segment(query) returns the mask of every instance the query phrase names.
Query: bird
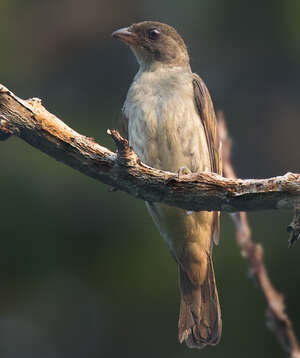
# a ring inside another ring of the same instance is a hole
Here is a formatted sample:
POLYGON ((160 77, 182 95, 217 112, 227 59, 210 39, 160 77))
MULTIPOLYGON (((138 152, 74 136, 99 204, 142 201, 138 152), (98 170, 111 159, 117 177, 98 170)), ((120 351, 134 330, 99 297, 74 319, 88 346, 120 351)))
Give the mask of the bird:
MULTIPOLYGON (((221 153, 221 144, 218 137, 216 117, 209 91, 201 78, 191 70, 189 56, 184 40, 172 26, 156 21, 143 21, 115 31, 111 35, 130 47, 136 58, 139 68, 129 88, 121 113, 121 124, 130 146, 143 163, 158 169, 178 173, 179 178, 189 173, 208 172, 222 173, 221 153)), ((201 348, 219 343, 222 329, 221 313, 212 259, 213 243, 218 244, 220 223, 219 212, 188 212, 183 209, 169 206, 163 203, 145 203, 157 228, 167 245, 178 267, 181 298, 178 328, 178 338, 180 343, 185 342, 189 348, 201 348)))

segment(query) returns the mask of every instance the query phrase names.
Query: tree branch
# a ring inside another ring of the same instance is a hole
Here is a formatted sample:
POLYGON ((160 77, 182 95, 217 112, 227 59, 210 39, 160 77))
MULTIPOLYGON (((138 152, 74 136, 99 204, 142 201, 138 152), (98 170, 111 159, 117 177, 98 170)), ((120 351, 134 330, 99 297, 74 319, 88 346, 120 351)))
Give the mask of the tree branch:
MULTIPOLYGON (((223 152, 224 172, 225 178, 213 173, 197 173, 184 176, 152 168, 142 163, 130 147, 125 139, 115 130, 108 130, 108 134, 112 137, 118 149, 117 154, 96 143, 94 139, 79 134, 69 127, 43 107, 40 100, 35 98, 26 101, 19 98, 6 88, 0 85, 0 140, 5 140, 14 134, 26 142, 62 162, 85 174, 111 186, 115 189, 124 191, 138 198, 152 202, 160 202, 190 210, 218 210, 230 212, 273 209, 295 209, 295 216, 288 229, 290 233, 290 245, 300 237, 300 174, 287 173, 283 176, 265 179, 252 179, 245 180, 237 179, 231 165, 230 157, 231 149, 231 143, 228 137, 224 121, 220 120, 219 129, 224 145, 223 152)), ((263 292, 268 304, 268 317, 279 339, 292 358, 300 357, 300 349, 291 322, 286 314, 282 296, 272 286, 262 260, 262 250, 261 246, 252 242, 250 238, 251 233, 245 213, 234 213, 232 217, 236 225, 237 233, 236 238, 242 254, 247 260, 253 275, 257 280, 263 292)))
POLYGON ((300 174, 288 173, 284 175, 267 179, 252 179, 245 180, 229 178, 225 178, 213 173, 195 173, 188 175, 181 175, 152 168, 142 163, 129 146, 127 140, 123 139, 116 130, 108 130, 119 150, 115 153, 96 143, 94 139, 79 134, 45 109, 37 97, 26 101, 19 98, 6 88, 0 85, 0 139, 4 140, 15 134, 28 143, 58 160, 85 174, 111 186, 116 189, 124 191, 138 198, 151 202, 160 202, 190 210, 219 210, 229 212, 274 209, 291 209, 300 204, 300 174))
MULTIPOLYGON (((276 332, 275 333, 284 350, 288 353, 291 358, 300 358, 300 347, 293 329, 292 323, 285 311, 284 296, 273 287, 263 261, 263 250, 261 245, 254 243, 251 239, 251 230, 248 223, 246 212, 240 212, 231 214, 236 227, 236 240, 241 252, 242 257, 246 259, 248 263, 251 275, 255 280, 262 291, 266 300, 268 306, 266 312, 267 326, 276 332)), ((223 158, 223 171, 225 177, 236 178, 231 162, 231 139, 229 138, 225 120, 222 111, 217 114, 218 120, 218 132, 223 146, 222 150, 223 158)), ((288 228, 293 235, 298 235, 295 239, 290 238, 290 240, 297 240, 300 232, 299 229, 299 211, 295 216, 294 220, 288 228), (297 217, 297 223, 294 223, 297 217), (289 227, 293 225, 293 229, 289 227)))

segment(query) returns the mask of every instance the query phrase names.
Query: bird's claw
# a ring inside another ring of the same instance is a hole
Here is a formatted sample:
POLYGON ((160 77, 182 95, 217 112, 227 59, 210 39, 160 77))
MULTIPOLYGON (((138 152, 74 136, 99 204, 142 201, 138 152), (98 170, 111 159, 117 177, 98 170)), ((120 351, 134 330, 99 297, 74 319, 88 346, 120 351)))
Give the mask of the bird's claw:
POLYGON ((177 173, 178 175, 178 180, 181 180, 182 177, 186 175, 188 175, 192 173, 190 169, 186 167, 183 166, 179 168, 177 173))
MULTIPOLYGON (((181 180, 182 177, 186 175, 188 175, 192 173, 190 169, 186 167, 183 166, 178 169, 178 180, 181 180)), ((188 216, 193 214, 193 211, 186 211, 186 215, 188 215, 188 216)))

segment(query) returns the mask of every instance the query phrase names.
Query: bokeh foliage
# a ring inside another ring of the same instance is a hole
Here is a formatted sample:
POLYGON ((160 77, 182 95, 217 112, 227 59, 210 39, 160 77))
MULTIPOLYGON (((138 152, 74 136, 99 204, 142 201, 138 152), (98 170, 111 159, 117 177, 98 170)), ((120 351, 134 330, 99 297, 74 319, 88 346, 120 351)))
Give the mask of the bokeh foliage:
MULTIPOLYGON (((82 175, 30 147, 15 137, 1 144, 0 155, 1 215, 0 272, 0 354, 2 358, 25 357, 195 357, 200 354, 204 357, 283 357, 276 340, 266 328, 264 322, 265 301, 248 277, 247 269, 233 240, 234 232, 228 216, 223 214, 221 243, 214 251, 215 267, 223 315, 224 329, 220 346, 194 352, 177 343, 177 319, 179 308, 176 266, 147 214, 144 203, 119 192, 111 193, 106 186, 82 175)), ((118 126, 119 111, 137 66, 130 50, 109 37, 113 30, 144 19, 160 20, 175 26, 185 39, 190 50, 192 67, 208 83, 216 108, 224 109, 234 141, 234 164, 240 177, 266 177, 299 170, 300 90, 299 5, 297 1, 258 1, 244 2, 235 0, 147 1, 96 0, 76 1, 0 0, 1 51, 0 81, 21 97, 41 97, 46 107, 80 132, 96 138, 101 144, 114 148, 105 130, 118 126)), ((288 251, 286 229, 291 213, 268 212, 250 214, 254 240, 264 245, 266 265, 276 287, 285 293, 289 313, 300 336, 300 317, 298 283, 300 277, 297 268, 299 246, 288 251)))

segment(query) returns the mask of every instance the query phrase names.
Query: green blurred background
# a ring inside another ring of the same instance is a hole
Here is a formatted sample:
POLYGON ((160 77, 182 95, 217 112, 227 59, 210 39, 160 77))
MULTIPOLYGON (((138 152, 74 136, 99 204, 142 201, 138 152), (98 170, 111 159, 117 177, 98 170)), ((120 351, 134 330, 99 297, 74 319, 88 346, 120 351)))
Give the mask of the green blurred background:
MULTIPOLYGON (((248 276, 248 270, 234 241, 234 231, 228 215, 223 214, 221 243, 214 251, 215 268, 223 316, 223 335, 220 345, 200 351, 190 350, 177 342, 177 323, 179 304, 176 267, 166 247, 147 214, 144 203, 120 192, 110 193, 107 186, 88 178, 39 152, 16 138, 0 144, 1 225, 0 260, 0 358, 71 357, 173 357, 284 357, 273 334, 266 328, 264 314, 266 305, 262 296, 248 276)), ((102 144, 115 149, 105 130, 116 127, 121 106, 137 66, 134 57, 126 47, 110 37, 112 31, 141 20, 158 20, 174 25, 185 39, 190 51, 193 70, 201 75, 210 89, 216 109, 224 109, 234 144, 234 164, 239 177, 266 177, 292 171, 299 172, 300 91, 300 1, 283 1, 191 0, 187 1, 55 0, 0 0, 0 28, 1 34, 0 81, 22 98, 41 97, 46 107, 79 132, 94 137, 102 144)), ((262 243, 265 249, 265 262, 275 286, 285 294, 288 312, 300 337, 299 277, 298 268, 300 245, 288 251, 286 227, 291 218, 291 213, 268 212, 250 214, 254 240, 262 243)))

